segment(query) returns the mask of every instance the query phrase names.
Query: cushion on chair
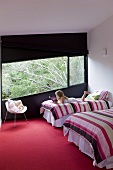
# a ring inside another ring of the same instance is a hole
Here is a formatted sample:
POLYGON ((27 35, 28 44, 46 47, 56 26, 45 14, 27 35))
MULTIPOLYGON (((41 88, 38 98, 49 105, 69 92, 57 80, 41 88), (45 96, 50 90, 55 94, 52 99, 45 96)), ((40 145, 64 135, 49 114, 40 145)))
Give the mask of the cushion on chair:
POLYGON ((24 105, 23 105, 21 100, 16 100, 18 101, 14 101, 15 106, 19 108, 18 109, 22 111, 24 109, 24 105))
POLYGON ((26 111, 24 110, 28 110, 24 107, 27 107, 23 105, 21 100, 18 100, 16 101, 8 99, 7 103, 8 101, 8 108, 7 108, 10 113, 22 113, 26 111))
POLYGON ((8 108, 7 108, 10 113, 18 113, 19 111, 18 107, 16 107, 14 101, 9 99, 8 100, 8 108))

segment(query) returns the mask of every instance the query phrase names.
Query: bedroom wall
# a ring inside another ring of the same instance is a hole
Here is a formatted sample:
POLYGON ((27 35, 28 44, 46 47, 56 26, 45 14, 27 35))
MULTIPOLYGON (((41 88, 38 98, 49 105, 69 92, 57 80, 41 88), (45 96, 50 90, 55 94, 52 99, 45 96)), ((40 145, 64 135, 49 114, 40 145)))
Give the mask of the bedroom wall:
POLYGON ((109 100, 110 99, 113 103, 113 16, 111 17, 105 21, 89 32, 88 33, 88 48, 89 52, 88 65, 89 63, 88 70, 88 75, 89 87, 88 87, 91 92, 95 91, 93 90, 104 89, 109 90, 110 94, 109 100), (102 49, 106 48, 107 50, 107 55, 105 55, 105 51, 102 49))
POLYGON ((1 126, 1 36, 0 38, 0 128, 1 126))

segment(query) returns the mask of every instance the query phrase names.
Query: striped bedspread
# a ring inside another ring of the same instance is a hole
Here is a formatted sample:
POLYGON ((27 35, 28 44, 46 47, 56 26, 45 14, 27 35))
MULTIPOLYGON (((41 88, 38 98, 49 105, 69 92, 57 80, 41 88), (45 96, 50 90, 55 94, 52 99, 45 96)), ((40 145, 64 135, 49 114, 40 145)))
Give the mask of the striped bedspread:
POLYGON ((107 158, 113 156, 113 109, 109 109, 105 110, 100 110, 92 112, 83 112, 74 114, 68 117, 63 125, 69 129, 71 129, 81 135, 90 142, 93 148, 94 152, 95 159, 97 163, 97 164, 101 162, 107 158))
POLYGON ((107 101, 103 100, 87 100, 88 104, 89 103, 91 110, 91 111, 98 110, 103 110, 111 108, 110 107, 109 103, 107 101))
POLYGON ((108 109, 109 107, 109 106, 108 102, 107 102, 103 100, 88 101, 82 102, 73 102, 61 104, 56 104, 51 100, 46 100, 48 101, 44 101, 41 105, 41 107, 44 107, 42 108, 47 109, 51 111, 55 119, 58 119, 66 115, 74 113, 83 112, 90 111, 99 110, 108 109))
POLYGON ((74 110, 71 104, 70 103, 58 104, 53 103, 52 100, 46 100, 48 101, 44 101, 41 105, 41 107, 44 107, 42 108, 47 109, 51 111, 55 119, 58 119, 64 116, 69 114, 74 113, 74 110))
POLYGON ((52 100, 46 100, 48 101, 44 101, 41 105, 41 107, 44 107, 42 108, 47 109, 51 111, 55 119, 58 119, 66 115, 72 114, 76 112, 87 111, 91 111, 89 104, 86 102, 79 102, 81 103, 76 102, 68 103, 60 104, 56 104, 51 101, 52 100))

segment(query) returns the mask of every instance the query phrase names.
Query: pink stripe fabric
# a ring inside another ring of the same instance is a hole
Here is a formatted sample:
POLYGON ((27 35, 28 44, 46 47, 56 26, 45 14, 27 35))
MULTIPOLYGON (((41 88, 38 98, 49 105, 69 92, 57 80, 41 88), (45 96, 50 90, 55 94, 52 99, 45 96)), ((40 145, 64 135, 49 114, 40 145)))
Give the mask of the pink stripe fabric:
POLYGON ((96 108, 97 111, 99 109, 98 104, 99 103, 95 102, 96 108))
MULTIPOLYGON (((104 160, 106 158, 100 143, 99 142, 99 141, 95 133, 96 132, 94 132, 89 129, 87 129, 87 132, 86 129, 83 125, 80 125, 79 123, 67 120, 66 119, 66 123, 68 123, 75 126, 76 127, 80 128, 81 130, 85 131, 90 135, 93 136, 93 137, 97 142, 98 147, 97 145, 99 153, 101 156, 102 160, 104 160)), ((79 117, 78 116, 78 118, 79 118, 79 117)), ((78 120, 78 119, 77 118, 77 120, 78 120)))
MULTIPOLYGON (((96 113, 99 113, 104 115, 109 116, 113 118, 113 109, 109 109, 105 110, 97 110, 96 113)), ((111 120, 112 120, 112 119, 111 118, 111 120)))
POLYGON ((55 112, 57 118, 59 118, 60 117, 58 112, 56 108, 54 108, 54 112, 55 112))
POLYGON ((102 111, 104 108, 102 103, 100 101, 101 109, 102 111))
POLYGON ((99 100, 95 101, 97 100, 93 101, 93 100, 82 102, 74 102, 70 103, 58 104, 53 103, 51 100, 48 100, 44 102, 43 101, 42 106, 46 108, 44 109, 49 109, 51 111, 53 109, 57 119, 58 119, 64 116, 64 115, 68 115, 69 114, 74 113, 74 109, 76 113, 81 112, 91 111, 91 109, 92 107, 92 111, 96 110, 107 109, 108 109, 106 102, 103 100, 99 100), (89 104, 90 102, 90 106, 89 104), (91 104, 91 108, 90 107, 91 104))
POLYGON ((85 114, 89 116, 90 117, 94 118, 98 120, 100 120, 106 123, 107 124, 113 129, 113 124, 110 122, 101 118, 97 117, 87 113, 88 112, 84 113, 86 112, 81 112, 81 114, 85 114))
POLYGON ((64 116, 62 108, 59 103, 58 105, 61 112, 62 116, 64 116))
POLYGON ((97 114, 97 117, 95 113, 105 113, 110 115, 113 114, 113 109, 109 109, 107 110, 95 111, 94 113, 92 112, 83 112, 75 114, 74 114, 67 119, 66 122, 76 126, 81 129, 82 129, 87 133, 91 135, 97 141, 98 149, 100 155, 102 159, 102 160, 106 159, 106 156, 113 156, 113 150, 112 146, 113 144, 111 139, 113 138, 113 131, 112 133, 113 128, 113 123, 112 119, 107 116, 106 117, 101 115, 97 114), (111 137, 108 130, 106 128, 108 127, 112 129, 112 130, 108 129, 112 132, 111 137), (101 124, 103 125, 101 126, 102 125, 98 122, 98 124, 96 120, 99 120, 101 122, 105 122, 101 124), (89 119, 90 117, 94 119, 89 119), (86 116, 83 115, 85 114, 86 116), (107 123, 107 127, 106 125, 107 123))
POLYGON ((68 115, 70 113, 68 109, 67 105, 64 105, 66 112, 68 115))
MULTIPOLYGON (((110 150, 110 154, 112 154, 113 153, 112 146, 111 142, 104 128, 98 124, 92 121, 85 118, 82 118, 78 116, 75 116, 86 121, 92 124, 101 129, 102 133, 103 133, 108 145, 109 145, 110 150)), ((103 161, 105 159, 105 155, 102 150, 102 148, 98 147, 101 151, 100 155, 101 153, 102 156, 103 161)), ((99 146, 103 145, 100 143, 99 143, 99 139, 98 138, 99 136, 97 138, 98 140, 97 140, 99 146)), ((93 133, 93 132, 92 131, 92 133, 93 133)), ((95 132, 94 133, 95 135, 95 132)))
POLYGON ((86 108, 84 103, 83 105, 85 113, 86 112, 86 108))
POLYGON ((89 102, 79 102, 81 103, 77 102, 72 102, 73 106, 75 107, 76 113, 81 112, 91 111, 90 107, 88 103, 89 102))
POLYGON ((99 100, 106 99, 108 99, 109 95, 109 92, 105 90, 102 90, 100 93, 100 95, 99 100))
POLYGON ((81 112, 81 107, 79 103, 78 102, 79 112, 81 112))
POLYGON ((92 111, 97 110, 101 110, 108 109, 108 107, 106 103, 106 101, 102 100, 90 100, 88 101, 91 105, 92 109, 92 111))

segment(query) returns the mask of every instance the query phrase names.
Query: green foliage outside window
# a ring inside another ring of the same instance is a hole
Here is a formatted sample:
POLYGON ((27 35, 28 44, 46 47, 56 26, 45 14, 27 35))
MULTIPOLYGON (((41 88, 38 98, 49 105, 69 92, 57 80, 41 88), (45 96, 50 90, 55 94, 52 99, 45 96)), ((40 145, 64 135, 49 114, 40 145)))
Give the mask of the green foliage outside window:
MULTIPOLYGON (((30 95, 52 90, 59 89, 67 87, 67 57, 63 56, 65 57, 61 57, 46 59, 35 60, 20 62, 2 64, 2 99, 13 98, 17 98, 17 97, 30 95)), ((80 83, 84 82, 83 79, 84 78, 83 73, 83 69, 81 70, 82 66, 84 69, 83 62, 83 56, 79 57, 72 57, 74 58, 70 60, 70 75, 71 85, 80 83), (75 59, 78 58, 77 60, 75 59), (79 69, 76 68, 78 67, 79 69)))

